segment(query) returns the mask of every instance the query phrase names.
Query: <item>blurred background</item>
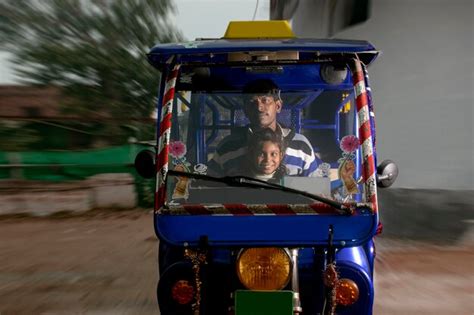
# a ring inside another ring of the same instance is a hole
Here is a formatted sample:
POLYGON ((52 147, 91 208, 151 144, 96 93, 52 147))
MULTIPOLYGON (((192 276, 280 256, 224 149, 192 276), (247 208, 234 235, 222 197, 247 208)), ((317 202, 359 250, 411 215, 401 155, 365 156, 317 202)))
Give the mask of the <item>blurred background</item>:
POLYGON ((378 162, 389 158, 397 163, 400 173, 395 185, 385 190, 379 189, 381 219, 384 226, 383 237, 442 245, 472 244, 474 233, 474 143, 473 139, 474 103, 474 32, 472 0, 316 0, 312 1, 250 0, 233 1, 149 0, 1 0, 0 5, 0 216, 16 216, 26 214, 41 216, 69 212, 82 212, 94 209, 150 209, 153 199, 154 183, 138 178, 132 167, 135 154, 155 141, 155 111, 160 73, 147 64, 145 55, 154 44, 189 41, 199 38, 221 38, 230 20, 250 20, 287 19, 298 37, 360 39, 369 40, 382 54, 369 70, 376 113, 378 162))
POLYGON ((230 20, 288 19, 298 37, 361 39, 369 40, 383 53, 370 70, 376 112, 378 160, 391 159, 399 165, 400 175, 392 189, 381 191, 382 216, 387 232, 410 238, 436 237, 443 241, 456 242, 468 233, 472 226, 474 165, 473 156, 473 84, 474 62, 473 35, 473 2, 469 0, 404 0, 292 1, 264 0, 230 1, 142 0, 101 1, 69 0, 57 1, 3 0, 0 5, 0 165, 0 213, 73 211, 101 207, 150 207, 152 200, 152 184, 137 177, 131 167, 135 154, 144 146, 154 142, 156 96, 160 73, 147 64, 145 53, 156 43, 187 41, 197 38, 220 38, 230 20), (68 190, 59 206, 44 195, 46 191, 68 190), (28 193, 28 198, 13 197, 10 193, 13 187, 28 193), (119 199, 106 188, 111 185, 123 189, 119 199), (456 220, 446 220, 446 215, 454 216, 456 220), (39 194, 31 194, 33 188, 39 194))
POLYGON ((132 167, 135 156, 145 145, 155 144, 156 106, 160 73, 148 64, 145 54, 157 43, 188 41, 200 37, 217 38, 223 36, 229 20, 268 19, 270 3, 264 1, 256 7, 256 1, 224 1, 218 5, 217 1, 158 1, 154 0, 86 1, 65 0, 61 1, 1 1, 0 8, 0 169, 0 214, 32 213, 41 215, 65 211, 83 211, 96 208, 111 207, 115 208, 152 207, 154 183, 138 177, 132 167), (62 191, 61 200, 57 200, 57 191, 62 191))

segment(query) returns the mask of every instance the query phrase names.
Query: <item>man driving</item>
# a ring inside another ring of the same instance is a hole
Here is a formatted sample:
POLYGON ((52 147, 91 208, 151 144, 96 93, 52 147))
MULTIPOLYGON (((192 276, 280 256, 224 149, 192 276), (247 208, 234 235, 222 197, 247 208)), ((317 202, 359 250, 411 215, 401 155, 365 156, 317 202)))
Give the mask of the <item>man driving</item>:
POLYGON ((218 175, 247 175, 239 172, 247 153, 247 145, 249 137, 252 137, 254 133, 264 128, 268 128, 274 131, 284 141, 285 153, 283 162, 287 169, 287 175, 294 176, 313 176, 318 166, 321 162, 315 155, 312 146, 305 136, 283 126, 277 122, 277 114, 281 112, 283 103, 280 97, 280 91, 277 85, 271 79, 260 79, 249 82, 243 89, 244 97, 243 111, 251 123, 243 130, 239 130, 223 139, 219 144, 213 157, 208 164, 210 173, 218 175))

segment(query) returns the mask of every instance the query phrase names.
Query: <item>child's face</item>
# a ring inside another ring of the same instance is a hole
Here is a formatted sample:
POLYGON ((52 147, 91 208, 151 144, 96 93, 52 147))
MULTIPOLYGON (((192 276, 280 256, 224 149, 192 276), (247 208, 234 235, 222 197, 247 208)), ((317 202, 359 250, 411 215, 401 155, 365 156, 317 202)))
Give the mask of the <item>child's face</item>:
POLYGON ((257 153, 256 158, 256 162, 257 170, 262 174, 268 175, 276 171, 280 164, 282 159, 283 155, 279 148, 277 144, 269 141, 264 141, 261 145, 256 153, 257 153))

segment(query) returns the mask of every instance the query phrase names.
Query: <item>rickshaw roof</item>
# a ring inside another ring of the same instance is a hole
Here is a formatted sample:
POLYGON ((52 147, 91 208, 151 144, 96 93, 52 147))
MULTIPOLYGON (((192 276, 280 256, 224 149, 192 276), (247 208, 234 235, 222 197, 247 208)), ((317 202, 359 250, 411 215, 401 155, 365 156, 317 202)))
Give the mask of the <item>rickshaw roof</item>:
POLYGON ((203 39, 187 42, 179 43, 159 44, 152 48, 148 55, 148 59, 151 64, 160 70, 172 57, 175 56, 176 62, 188 64, 209 63, 215 64, 228 62, 227 54, 234 53, 270 52, 289 51, 299 53, 298 62, 306 62, 322 60, 327 60, 333 58, 346 59, 357 57, 367 65, 374 61, 379 53, 372 44, 367 41, 359 40, 323 39, 309 39, 295 38, 273 39, 203 39))

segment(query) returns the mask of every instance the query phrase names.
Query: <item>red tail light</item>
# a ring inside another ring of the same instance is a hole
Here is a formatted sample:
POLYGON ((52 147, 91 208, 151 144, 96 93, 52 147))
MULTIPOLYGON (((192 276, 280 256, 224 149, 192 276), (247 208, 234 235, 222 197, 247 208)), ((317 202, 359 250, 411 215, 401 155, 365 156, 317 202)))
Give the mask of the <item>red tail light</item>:
POLYGON ((186 280, 179 280, 173 285, 172 290, 172 298, 178 303, 182 305, 189 304, 194 298, 195 290, 193 286, 186 280))

